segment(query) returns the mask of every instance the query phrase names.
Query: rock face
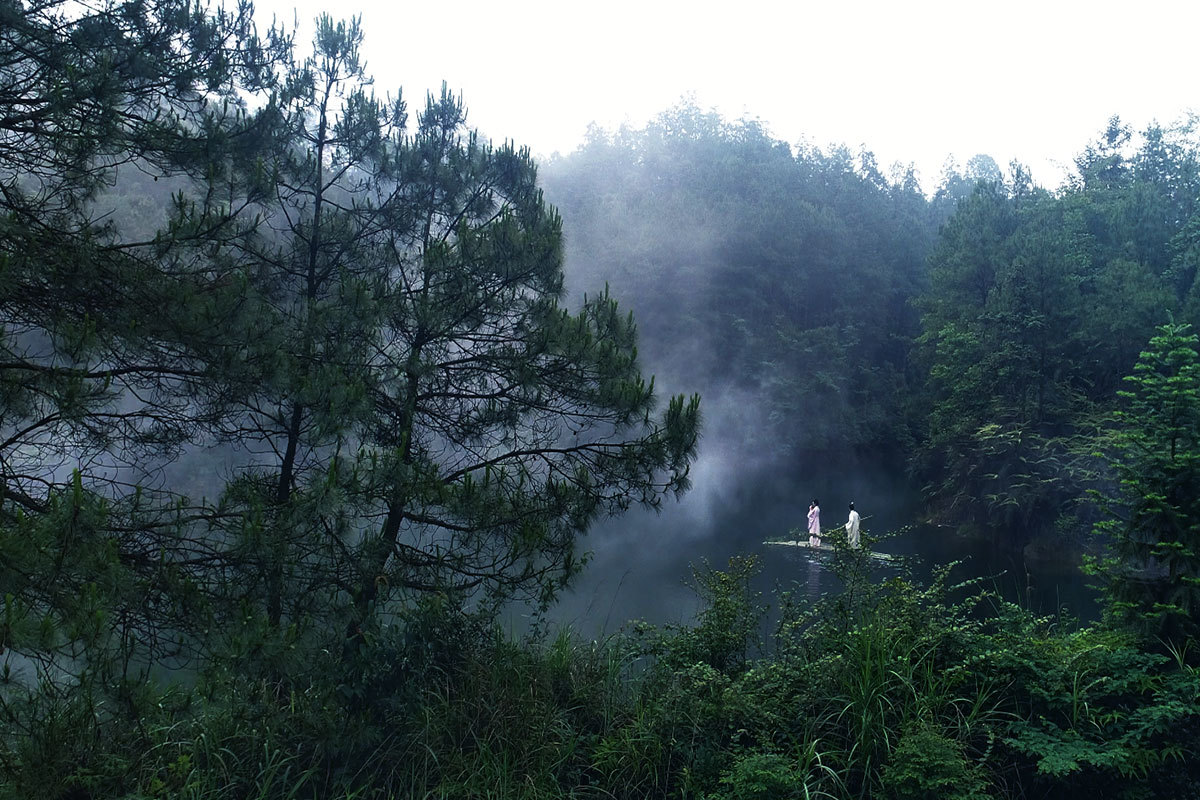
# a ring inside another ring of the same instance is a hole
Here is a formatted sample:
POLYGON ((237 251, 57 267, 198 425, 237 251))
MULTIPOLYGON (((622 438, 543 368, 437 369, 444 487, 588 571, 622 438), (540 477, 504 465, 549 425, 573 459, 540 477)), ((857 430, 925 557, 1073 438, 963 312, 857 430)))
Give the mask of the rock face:
POLYGON ((1022 556, 1028 562, 1033 562, 1044 565, 1053 565, 1065 567, 1078 567, 1082 560, 1082 552, 1074 547, 1064 546, 1063 542, 1048 538, 1035 538, 1022 548, 1022 556))

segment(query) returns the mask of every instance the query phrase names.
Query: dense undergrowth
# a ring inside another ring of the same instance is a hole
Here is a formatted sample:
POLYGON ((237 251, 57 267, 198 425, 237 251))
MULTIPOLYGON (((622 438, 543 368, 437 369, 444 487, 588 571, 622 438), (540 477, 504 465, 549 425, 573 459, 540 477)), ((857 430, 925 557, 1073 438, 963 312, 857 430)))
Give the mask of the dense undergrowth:
POLYGON ((208 672, 191 686, 95 687, 89 692, 33 691, 17 701, 10 682, 0 768, 5 797, 256 798, 552 798, 764 798, 1200 797, 1200 677, 1191 648, 1166 653, 1101 624, 1080 628, 1058 618, 1035 616, 941 570, 928 588, 899 578, 872 584, 855 553, 834 556, 847 588, 816 602, 781 591, 773 634, 762 641, 765 606, 748 588, 754 559, 734 559, 725 571, 698 569, 694 585, 704 603, 693 625, 658 628, 636 624, 602 641, 586 641, 566 630, 517 638, 441 599, 414 606, 352 653, 308 652, 284 641, 233 669, 208 672))

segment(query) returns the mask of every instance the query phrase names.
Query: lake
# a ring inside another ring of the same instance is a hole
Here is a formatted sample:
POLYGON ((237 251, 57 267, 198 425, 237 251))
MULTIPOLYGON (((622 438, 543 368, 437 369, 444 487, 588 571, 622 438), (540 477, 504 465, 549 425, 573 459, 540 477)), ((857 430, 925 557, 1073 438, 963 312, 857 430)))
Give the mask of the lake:
MULTIPOLYGON (((705 561, 721 569, 736 554, 757 554, 763 569, 753 587, 767 599, 774 588, 790 589, 813 598, 837 588, 836 579, 823 566, 828 556, 797 548, 764 545, 764 541, 785 536, 790 529, 804 526, 809 500, 820 499, 823 529, 845 523, 850 500, 863 517, 863 531, 874 536, 901 531, 875 547, 878 551, 917 557, 916 576, 923 579, 935 565, 963 561, 952 575, 960 579, 981 576, 1006 597, 1044 615, 1063 610, 1085 621, 1098 616, 1096 593, 1087 586, 1088 579, 1071 565, 1030 561, 1020 551, 960 536, 953 529, 917 523, 921 510, 919 494, 902 473, 862 462, 850 468, 826 469, 818 462, 789 471, 769 470, 743 475, 732 469, 719 470, 703 460, 697 464, 694 489, 679 502, 667 502, 660 514, 639 509, 598 524, 581 543, 594 557, 551 614, 554 619, 592 637, 613 632, 632 618, 657 624, 689 622, 698 610, 698 601, 686 584, 693 566, 705 561)), ((872 573, 882 580, 898 571, 883 565, 872 573)))

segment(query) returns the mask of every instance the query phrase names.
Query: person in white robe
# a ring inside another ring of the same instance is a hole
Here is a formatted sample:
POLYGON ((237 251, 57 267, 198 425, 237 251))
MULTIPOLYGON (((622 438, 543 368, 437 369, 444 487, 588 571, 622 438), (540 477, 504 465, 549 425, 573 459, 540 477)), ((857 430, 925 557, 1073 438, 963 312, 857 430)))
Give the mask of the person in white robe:
POLYGON ((821 545, 820 532, 820 510, 818 501, 815 498, 810 505, 807 517, 808 522, 809 542, 810 546, 818 547, 821 545))
POLYGON ((860 545, 860 527, 861 519, 859 514, 856 510, 852 501, 849 505, 849 516, 845 528, 847 535, 847 540, 850 547, 854 549, 858 549, 860 545))

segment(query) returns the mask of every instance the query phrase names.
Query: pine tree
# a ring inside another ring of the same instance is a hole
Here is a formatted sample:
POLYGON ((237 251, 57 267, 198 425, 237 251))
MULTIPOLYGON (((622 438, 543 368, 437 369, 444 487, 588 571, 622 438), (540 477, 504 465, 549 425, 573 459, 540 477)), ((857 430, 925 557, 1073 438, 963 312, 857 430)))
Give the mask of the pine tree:
POLYGON ((126 31, 119 8, 56 26, 50 6, 34 6, 0 37, 17 69, 0 73, 14 92, 34 95, 30 74, 52 86, 84 61, 41 74, 56 35, 65 35, 64 54, 99 29, 96 59, 129 57, 137 67, 112 66, 119 85, 70 132, 67 117, 23 130, 21 116, 41 114, 33 100, 3 110, 0 128, 44 156, 0 152, 0 183, 6 204, 0 232, 0 582, 7 596, 0 646, 107 697, 124 692, 162 664, 204 666, 252 652, 244 667, 270 673, 315 653, 336 653, 403 603, 424 594, 499 602, 515 596, 548 602, 580 567, 577 539, 597 516, 684 491, 698 436, 698 398, 675 397, 662 410, 637 361, 635 325, 604 292, 573 311, 562 306, 561 221, 542 198, 529 151, 482 142, 467 126, 463 102, 446 91, 430 99, 410 132, 403 102, 377 100, 358 56, 359 24, 319 20, 313 57, 276 73, 247 26, 153 2, 127 8, 130 21, 163 13, 159 27, 126 31), (176 193, 156 219, 99 220, 132 193, 138 214, 155 204, 135 202, 161 180, 176 193), (238 98, 265 86, 251 115, 238 98), (196 41, 221 42, 205 65, 196 41), (115 167, 128 171, 107 195, 115 167))
MULTIPOLYGON (((265 115, 248 112, 242 98, 268 84, 286 41, 256 36, 247 7, 210 14, 192 3, 173 0, 87 5, 47 0, 30 3, 0 2, 0 590, 6 604, 0 651, 37 668, 36 677, 81 702, 85 714, 113 704, 135 715, 135 693, 155 665, 185 656, 192 635, 205 621, 196 611, 196 574, 211 556, 194 526, 212 513, 170 489, 164 471, 174 457, 226 412, 223 353, 212 350, 214 334, 237 305, 236 286, 222 262, 210 257, 214 247, 251 231, 255 222, 241 213, 270 184, 256 167, 265 115), (137 220, 123 202, 140 194, 146 218, 137 220)), ((0 693, 0 708, 36 683, 28 674, 0 693)))
POLYGON ((355 507, 352 470, 358 433, 374 412, 365 393, 378 321, 380 253, 387 226, 386 208, 396 199, 382 172, 389 157, 386 142, 399 136, 405 119, 403 101, 381 102, 374 97, 359 54, 363 35, 357 19, 339 23, 324 15, 317 22, 312 54, 283 75, 274 124, 277 139, 268 165, 277 191, 254 210, 262 221, 254 235, 231 243, 222 254, 240 268, 245 313, 224 334, 224 348, 244 351, 240 376, 226 373, 234 408, 221 429, 220 440, 238 454, 234 478, 224 490, 220 515, 209 535, 231 573, 212 585, 224 601, 260 609, 271 626, 334 612, 338 605, 329 588, 348 580, 344 556, 355 507))

